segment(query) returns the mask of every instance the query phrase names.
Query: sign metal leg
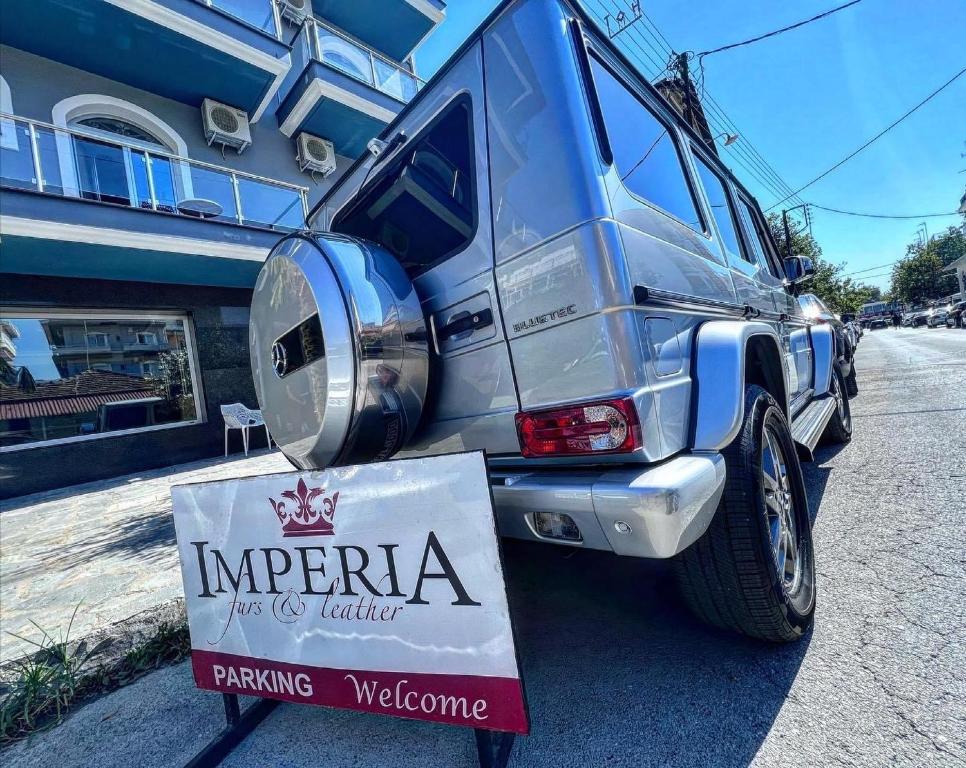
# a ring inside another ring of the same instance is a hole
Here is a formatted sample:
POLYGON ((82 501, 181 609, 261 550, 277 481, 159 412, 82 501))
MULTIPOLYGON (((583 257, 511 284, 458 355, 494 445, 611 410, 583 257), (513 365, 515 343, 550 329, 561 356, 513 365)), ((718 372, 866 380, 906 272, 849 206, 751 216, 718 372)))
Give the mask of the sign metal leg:
POLYGON ((505 768, 508 764, 514 742, 515 734, 506 732, 497 732, 479 729, 475 729, 475 735, 480 768, 505 768))
POLYGON ((213 768, 221 763, 227 756, 280 702, 276 700, 261 698, 241 713, 237 694, 222 694, 226 717, 226 727, 200 752, 186 764, 183 768, 213 768))

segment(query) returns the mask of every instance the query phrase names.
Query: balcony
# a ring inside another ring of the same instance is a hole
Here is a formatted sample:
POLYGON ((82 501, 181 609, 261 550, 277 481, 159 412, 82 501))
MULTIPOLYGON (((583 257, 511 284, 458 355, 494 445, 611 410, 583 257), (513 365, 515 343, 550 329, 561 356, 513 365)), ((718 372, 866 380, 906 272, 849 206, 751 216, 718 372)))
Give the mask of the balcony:
POLYGON ((0 25, 0 43, 198 107, 206 96, 246 111, 255 122, 271 102, 290 66, 289 47, 282 42, 276 9, 272 0, 4 0, 4 17, 17 22, 0 25))
POLYGON ((0 116, 0 231, 4 247, 3 271, 24 273, 213 285, 251 285, 269 249, 282 234, 304 226, 307 204, 307 189, 119 141, 113 141, 14 116, 0 116))
POLYGON ((445 3, 440 0, 355 0, 348 2, 341 0, 312 0, 313 11, 317 16, 327 19, 356 38, 398 61, 404 60, 444 17, 445 3))
POLYGON ((308 19, 293 44, 293 67, 282 88, 283 100, 277 112, 281 131, 290 137, 305 130, 333 141, 337 154, 353 157, 363 152, 369 139, 378 134, 382 129, 417 92, 423 82, 406 69, 353 40, 343 33, 317 20, 308 19))

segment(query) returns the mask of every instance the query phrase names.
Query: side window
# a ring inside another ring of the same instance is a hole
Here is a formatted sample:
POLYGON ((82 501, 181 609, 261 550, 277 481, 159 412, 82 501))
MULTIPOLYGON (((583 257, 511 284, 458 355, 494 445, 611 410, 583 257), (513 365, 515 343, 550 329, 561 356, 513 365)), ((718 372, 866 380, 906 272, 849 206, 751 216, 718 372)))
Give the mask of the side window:
POLYGON ((682 221, 688 226, 700 232, 703 228, 673 135, 665 124, 600 62, 592 56, 591 65, 608 137, 614 157, 614 162, 624 184, 631 193, 682 221))
POLYGON ((695 163, 725 248, 733 256, 739 256, 750 261, 740 245, 737 232, 737 227, 724 183, 720 176, 707 165, 699 156, 695 153, 695 163))
POLYGON ((780 277, 775 264, 769 257, 763 234, 758 224, 759 220, 749 203, 743 198, 739 197, 738 207, 740 216, 743 222, 749 245, 755 259, 762 269, 769 272, 775 277, 780 277))
POLYGON ((421 274, 469 245, 475 235, 477 224, 475 172, 469 98, 460 98, 382 170, 367 187, 365 192, 335 217, 331 227, 332 231, 375 240, 393 253, 411 276, 421 274))

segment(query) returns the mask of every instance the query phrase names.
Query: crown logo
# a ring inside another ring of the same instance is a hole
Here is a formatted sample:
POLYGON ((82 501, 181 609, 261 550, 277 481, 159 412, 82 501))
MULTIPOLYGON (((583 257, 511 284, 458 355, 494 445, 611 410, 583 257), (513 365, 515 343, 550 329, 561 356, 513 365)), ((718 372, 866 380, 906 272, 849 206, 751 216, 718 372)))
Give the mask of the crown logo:
POLYGON ((333 520, 339 493, 335 493, 330 497, 323 497, 324 488, 308 488, 303 479, 300 478, 295 491, 288 490, 281 492, 281 497, 290 501, 293 508, 289 509, 286 501, 269 498, 274 510, 282 525, 283 537, 334 535, 333 520), (320 496, 320 501, 316 503, 320 496))

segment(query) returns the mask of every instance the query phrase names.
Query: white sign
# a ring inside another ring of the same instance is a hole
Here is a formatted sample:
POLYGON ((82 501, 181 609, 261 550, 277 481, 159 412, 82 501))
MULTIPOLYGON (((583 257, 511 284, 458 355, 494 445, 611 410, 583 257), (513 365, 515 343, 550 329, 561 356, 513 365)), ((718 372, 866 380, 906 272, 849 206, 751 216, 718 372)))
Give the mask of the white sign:
POLYGON ((192 665, 199 688, 359 710, 525 734, 529 729, 512 632, 483 453, 468 453, 308 472, 288 473, 175 487, 172 494, 192 648, 192 665))

